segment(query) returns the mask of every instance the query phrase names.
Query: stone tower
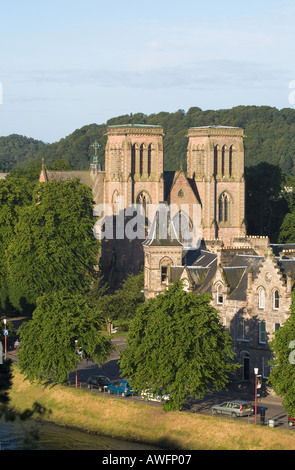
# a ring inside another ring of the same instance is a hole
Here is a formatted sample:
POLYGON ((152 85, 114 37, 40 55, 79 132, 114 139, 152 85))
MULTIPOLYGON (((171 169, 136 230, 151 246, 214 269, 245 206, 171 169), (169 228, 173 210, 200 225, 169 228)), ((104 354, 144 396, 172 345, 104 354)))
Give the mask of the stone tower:
POLYGON ((243 141, 244 133, 243 129, 234 127, 214 126, 190 128, 188 132, 189 142, 187 156, 187 176, 195 181, 202 206, 202 231, 203 239, 221 239, 225 246, 230 244, 233 237, 244 236, 246 231, 245 222, 245 192, 244 169, 244 145, 243 141))
POLYGON ((151 223, 153 214, 149 215, 148 209, 150 205, 156 205, 163 200, 164 194, 163 161, 163 128, 159 126, 137 125, 123 125, 109 126, 107 130, 107 142, 105 152, 105 204, 111 211, 114 217, 114 239, 102 240, 102 255, 101 260, 102 268, 105 273, 109 272, 109 284, 115 286, 123 279, 132 273, 136 273, 143 264, 143 250, 142 243, 147 235, 149 222, 151 223), (144 224, 143 236, 132 239, 126 235, 126 227, 129 221, 125 209, 134 204, 142 206, 146 216, 144 224), (117 226, 119 220, 121 227, 117 226))
POLYGON ((164 186, 163 179, 163 130, 161 126, 136 125, 127 125, 109 126, 107 133, 108 138, 105 153, 106 202, 108 204, 112 204, 117 196, 121 196, 124 200, 124 207, 145 200, 146 204, 156 204, 163 199, 164 186))

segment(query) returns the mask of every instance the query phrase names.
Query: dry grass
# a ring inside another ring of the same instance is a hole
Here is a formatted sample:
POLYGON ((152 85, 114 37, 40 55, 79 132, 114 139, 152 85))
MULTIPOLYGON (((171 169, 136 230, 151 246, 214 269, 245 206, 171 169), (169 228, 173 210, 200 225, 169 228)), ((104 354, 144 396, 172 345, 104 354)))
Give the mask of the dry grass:
POLYGON ((35 401, 51 410, 51 414, 45 418, 61 425, 79 428, 87 431, 127 440, 131 440, 154 445, 160 448, 190 450, 291 450, 295 450, 295 434, 291 431, 274 428, 269 428, 231 421, 221 418, 182 412, 171 412, 165 413, 161 408, 147 405, 140 402, 133 402, 108 396, 96 395, 80 390, 72 389, 61 386, 47 387, 46 388, 29 384, 15 367, 12 389, 10 391, 11 406, 20 411, 32 407, 35 401))

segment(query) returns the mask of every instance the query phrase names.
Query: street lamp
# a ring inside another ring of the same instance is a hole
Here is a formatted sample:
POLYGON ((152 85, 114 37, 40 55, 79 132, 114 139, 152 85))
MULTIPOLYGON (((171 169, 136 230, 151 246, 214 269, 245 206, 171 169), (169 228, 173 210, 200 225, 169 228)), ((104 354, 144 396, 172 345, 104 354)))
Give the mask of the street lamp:
POLYGON ((3 319, 4 325, 4 331, 5 347, 5 351, 4 358, 6 361, 7 351, 7 340, 8 330, 6 328, 6 318, 3 319))
MULTIPOLYGON (((78 388, 77 371, 78 367, 76 365, 76 388, 78 388)), ((75 340, 75 349, 77 355, 78 353, 77 345, 78 341, 78 340, 75 340)))
POLYGON ((258 368, 254 368, 255 380, 255 424, 257 424, 257 382, 258 368))

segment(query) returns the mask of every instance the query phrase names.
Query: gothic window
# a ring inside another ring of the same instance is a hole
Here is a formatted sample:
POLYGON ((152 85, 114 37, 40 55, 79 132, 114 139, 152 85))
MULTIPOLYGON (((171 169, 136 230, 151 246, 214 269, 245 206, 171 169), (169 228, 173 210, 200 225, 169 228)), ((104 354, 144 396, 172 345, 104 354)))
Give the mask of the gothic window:
POLYGON ((274 290, 273 295, 273 309, 278 310, 279 308, 279 294, 278 290, 274 290))
POLYGON ((248 341, 249 339, 249 321, 243 318, 242 317, 241 322, 238 326, 239 329, 238 334, 238 338, 244 341, 248 341))
MULTIPOLYGON (((182 211, 180 211, 173 217, 172 222, 174 227, 178 238, 180 242, 186 245, 188 245, 192 242, 193 232, 193 227, 192 222, 188 216, 182 211)), ((178 194, 179 197, 183 197, 184 193, 180 193, 181 189, 178 194)))
POLYGON ((217 289, 217 304, 223 304, 223 289, 222 284, 218 284, 217 289))
POLYGON ((168 271, 168 267, 166 266, 162 266, 161 269, 161 282, 164 283, 167 281, 168 271))
POLYGON ((215 146, 214 149, 214 175, 217 175, 218 167, 218 146, 215 146))
POLYGON ((222 193, 219 198, 218 205, 218 218, 219 222, 228 222, 229 220, 229 198, 227 194, 226 193, 222 193))
POLYGON ((133 176, 135 173, 135 165, 136 151, 135 144, 132 145, 131 154, 131 172, 133 176))
POLYGON ((229 150, 229 175, 231 178, 232 174, 233 160, 233 146, 231 146, 229 150))
POLYGON ((140 176, 142 176, 143 172, 143 158, 144 152, 143 143, 140 148, 140 176))
POLYGON ((151 163, 152 155, 152 148, 151 143, 148 148, 148 176, 152 175, 151 174, 151 165, 152 161, 151 163))
POLYGON ((222 151, 222 166, 221 171, 223 177, 225 174, 225 152, 226 148, 227 147, 223 146, 222 151))
POLYGON ((259 307, 260 309, 264 309, 265 307, 265 292, 264 288, 260 288, 258 293, 259 303, 259 307))

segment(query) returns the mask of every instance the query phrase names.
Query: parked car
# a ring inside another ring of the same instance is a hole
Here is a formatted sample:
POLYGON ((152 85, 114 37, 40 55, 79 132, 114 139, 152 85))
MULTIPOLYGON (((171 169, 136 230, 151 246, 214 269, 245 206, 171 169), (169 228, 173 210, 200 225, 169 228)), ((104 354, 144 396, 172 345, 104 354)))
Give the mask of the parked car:
POLYGON ((227 414, 234 418, 235 417, 247 416, 255 414, 254 413, 254 409, 251 403, 246 401, 238 400, 231 400, 233 401, 228 401, 221 403, 222 404, 212 406, 211 411, 212 409, 212 414, 227 414))
POLYGON ((96 375, 89 377, 87 381, 88 387, 89 388, 97 388, 101 393, 104 389, 104 387, 107 387, 111 382, 109 378, 104 376, 96 375))
POLYGON ((139 393, 133 389, 130 385, 127 380, 123 379, 119 379, 121 380, 114 381, 109 384, 107 388, 108 388, 108 393, 113 394, 120 394, 123 396, 133 395, 137 395, 139 393))
POLYGON ((289 417, 288 415, 288 425, 292 427, 293 426, 295 426, 295 418, 289 417))
POLYGON ((144 400, 151 401, 158 401, 156 402, 168 401, 170 398, 170 396, 171 395, 167 394, 162 395, 161 390, 160 390, 158 394, 155 394, 150 391, 150 389, 147 389, 141 392, 141 396, 144 400))

